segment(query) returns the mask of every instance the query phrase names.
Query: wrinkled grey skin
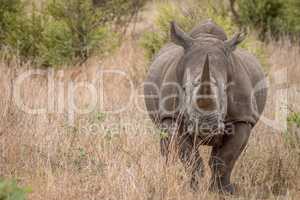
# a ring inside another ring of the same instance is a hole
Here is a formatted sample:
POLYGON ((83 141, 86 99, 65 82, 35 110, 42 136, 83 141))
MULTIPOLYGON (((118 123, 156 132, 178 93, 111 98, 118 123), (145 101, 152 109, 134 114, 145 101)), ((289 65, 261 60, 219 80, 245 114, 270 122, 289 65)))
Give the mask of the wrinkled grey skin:
POLYGON ((198 150, 200 145, 208 145, 213 146, 209 163, 212 173, 210 190, 233 194, 235 189, 231 183, 230 178, 234 165, 247 143, 250 133, 263 111, 265 105, 267 93, 266 85, 261 67, 257 59, 247 51, 237 48, 238 44, 244 40, 244 35, 236 34, 232 39, 228 40, 224 30, 209 20, 196 27, 188 34, 182 31, 175 23, 171 23, 171 38, 172 42, 163 47, 153 61, 146 80, 144 89, 146 106, 150 117, 159 128, 168 133, 168 136, 161 139, 161 150, 163 155, 168 156, 171 141, 179 151, 179 156, 191 175, 191 185, 194 189, 198 189, 198 180, 203 174, 203 164, 198 150), (202 130, 204 124, 207 129, 202 130))

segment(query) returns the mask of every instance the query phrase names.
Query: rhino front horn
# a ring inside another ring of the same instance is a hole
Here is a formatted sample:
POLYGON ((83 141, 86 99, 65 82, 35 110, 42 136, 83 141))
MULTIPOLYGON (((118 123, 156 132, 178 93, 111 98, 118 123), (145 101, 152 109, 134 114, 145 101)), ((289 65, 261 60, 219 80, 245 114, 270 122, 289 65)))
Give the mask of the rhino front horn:
POLYGON ((204 95, 208 95, 212 94, 212 91, 210 83, 211 78, 210 77, 209 59, 209 58, 208 54, 205 59, 205 63, 204 64, 202 73, 200 81, 201 86, 200 87, 200 91, 199 89, 200 94, 204 95))
POLYGON ((207 55, 205 59, 205 61, 202 74, 201 78, 201 82, 203 83, 207 82, 206 83, 210 82, 210 76, 209 61, 209 56, 207 55))

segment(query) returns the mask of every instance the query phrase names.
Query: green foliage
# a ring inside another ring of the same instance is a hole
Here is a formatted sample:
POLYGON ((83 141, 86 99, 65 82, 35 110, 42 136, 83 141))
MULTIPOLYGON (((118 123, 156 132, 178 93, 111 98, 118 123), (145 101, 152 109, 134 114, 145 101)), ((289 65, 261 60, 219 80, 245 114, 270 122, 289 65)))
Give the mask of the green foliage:
POLYGON ((17 24, 20 24, 22 18, 24 5, 21 0, 0 0, 0 50, 3 45, 4 45, 4 41, 7 36, 10 35, 11 31, 17 28, 17 24))
POLYGON ((240 16, 240 20, 243 25, 249 26, 254 29, 259 31, 261 39, 265 39, 268 33, 271 33, 274 37, 280 33, 281 29, 282 22, 281 22, 284 11, 284 6, 282 0, 254 0, 250 1, 246 0, 240 0, 238 1, 240 16))
POLYGON ((0 179, 0 200, 25 200, 26 198, 26 193, 30 192, 30 189, 26 188, 19 187, 16 182, 17 181, 8 181, 1 178, 0 179))
MULTIPOLYGON (((48 6, 48 12, 51 17, 57 22, 65 26, 64 28, 66 34, 71 36, 68 42, 69 38, 65 37, 61 37, 62 41, 60 42, 66 42, 71 45, 75 58, 79 58, 84 61, 91 55, 96 52, 104 53, 110 49, 106 49, 104 40, 106 40, 109 35, 117 36, 111 33, 107 35, 107 28, 104 21, 101 20, 104 19, 104 14, 100 8, 93 7, 92 1, 80 0, 60 0, 62 1, 51 0, 48 6)), ((73 55, 70 52, 69 55, 73 55)))
POLYGON ((24 16, 20 19, 16 21, 13 27, 9 32, 4 41, 4 44, 10 48, 12 53, 18 57, 22 62, 28 60, 35 62, 38 57, 40 56, 39 47, 43 40, 43 34, 44 28, 43 24, 44 20, 42 14, 41 15, 33 5, 33 7, 30 14, 24 16))
POLYGON ((287 122, 290 124, 295 124, 296 126, 300 128, 300 113, 296 112, 291 113, 288 117, 287 120, 287 122))
POLYGON ((167 132, 165 132, 161 131, 159 135, 160 137, 160 139, 167 139, 169 135, 167 132))
POLYGON ((86 163, 87 161, 87 157, 88 157, 87 153, 84 148, 80 147, 76 149, 76 151, 75 155, 76 155, 73 162, 74 162, 74 166, 75 166, 77 170, 82 170, 82 169, 86 163))
POLYGON ((299 154, 300 152, 300 113, 296 112, 292 112, 288 117, 287 120, 288 124, 288 128, 286 132, 284 133, 283 134, 284 141, 286 146, 291 150, 299 154))
POLYGON ((298 0, 286 0, 285 3, 284 18, 285 20, 283 24, 286 32, 293 36, 299 34, 300 32, 300 1, 298 0))
POLYGON ((138 12, 149 0, 129 0, 131 1, 125 0, 112 0, 108 1, 100 0, 93 0, 93 2, 94 6, 100 9, 103 14, 103 18, 100 20, 104 23, 111 22, 115 22, 115 24, 118 28, 122 27, 126 29, 128 24, 129 24, 136 15, 138 12))
POLYGON ((95 8, 90 0, 65 0, 59 1, 53 0, 49 0, 45 15, 47 16, 42 34, 43 39, 38 48, 40 55, 40 64, 47 66, 59 66, 64 64, 79 63, 83 62, 92 55, 96 54, 101 55, 105 55, 111 52, 118 44, 118 36, 112 32, 107 24, 103 21, 104 15, 100 8, 95 8))
POLYGON ((46 66, 59 66, 65 64, 70 64, 75 56, 72 47, 72 34, 71 32, 63 22, 57 21, 49 21, 47 25, 42 33, 43 38, 43 42, 38 46, 39 54, 40 54, 39 63, 46 66))
POLYGON ((146 32, 141 39, 140 43, 143 48, 145 51, 145 55, 148 60, 152 60, 152 59, 159 51, 166 42, 166 37, 160 34, 156 34, 158 33, 153 31, 149 32, 146 32))
POLYGON ((104 122, 107 117, 106 113, 100 112, 96 112, 96 115, 95 113, 96 117, 95 115, 96 118, 98 122, 104 122))
POLYGON ((267 39, 268 34, 276 39, 283 35, 295 36, 300 33, 300 2, 297 0, 286 0, 288 1, 280 0, 254 0, 250 1, 246 0, 238 0, 239 11, 240 15, 240 21, 243 26, 247 26, 258 31, 259 33, 260 39, 264 40, 267 39))
POLYGON ((111 48, 117 45, 113 40, 108 41, 108 38, 116 35, 108 33, 108 28, 103 26, 103 24, 98 24, 99 19, 101 19, 101 13, 94 9, 91 1, 77 0, 73 0, 69 1, 65 0, 61 1, 49 0, 46 10, 38 11, 34 5, 29 13, 18 16, 11 24, 10 28, 2 41, 2 46, 8 46, 12 54, 16 55, 21 61, 25 61, 29 60, 38 65, 47 66, 53 66, 67 64, 74 62, 83 62, 90 56, 95 53, 99 53, 103 54, 111 48))
POLYGON ((96 0, 46 0, 44 9, 37 9, 33 3, 30 7, 25 6, 22 0, 0 0, 0 50, 9 49, 9 54, 14 55, 22 61, 30 61, 39 66, 57 66, 75 63, 81 63, 85 61, 91 56, 96 54, 101 56, 106 55, 116 48, 119 44, 120 38, 116 32, 122 32, 121 27, 127 27, 128 24, 147 1, 148 0, 135 0, 131 1, 123 0, 104 1, 96 0))

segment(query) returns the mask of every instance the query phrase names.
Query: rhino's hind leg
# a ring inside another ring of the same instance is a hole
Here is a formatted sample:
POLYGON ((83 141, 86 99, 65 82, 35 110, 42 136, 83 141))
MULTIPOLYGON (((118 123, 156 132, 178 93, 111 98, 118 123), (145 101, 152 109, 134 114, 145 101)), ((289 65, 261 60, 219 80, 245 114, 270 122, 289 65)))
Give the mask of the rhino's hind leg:
POLYGON ((251 131, 251 127, 248 123, 241 123, 243 122, 234 124, 234 131, 232 135, 224 136, 224 139, 222 145, 217 147, 213 147, 209 164, 212 171, 212 174, 210 190, 219 192, 223 193, 232 194, 235 192, 235 188, 233 186, 230 181, 231 174, 235 163, 246 145, 251 131))
POLYGON ((198 190, 199 180, 204 174, 204 166, 203 161, 198 150, 198 145, 195 145, 191 136, 184 136, 178 140, 179 144, 178 143, 179 151, 179 155, 181 160, 184 165, 186 170, 191 177, 191 180, 190 185, 193 190, 196 191, 198 190))

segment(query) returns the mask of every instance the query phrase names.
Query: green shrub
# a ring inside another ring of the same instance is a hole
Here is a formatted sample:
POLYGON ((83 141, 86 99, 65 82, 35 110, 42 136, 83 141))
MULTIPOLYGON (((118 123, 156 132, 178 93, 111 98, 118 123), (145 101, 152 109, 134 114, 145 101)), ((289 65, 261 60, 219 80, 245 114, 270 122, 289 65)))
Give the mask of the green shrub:
POLYGON ((284 18, 285 19, 283 25, 284 31, 290 35, 290 36, 294 36, 298 37, 300 32, 300 1, 296 0, 287 0, 284 5, 285 5, 284 18))
POLYGON ((266 39, 267 34, 269 33, 273 36, 278 36, 282 30, 281 31, 282 27, 281 27, 284 14, 284 4, 282 0, 251 0, 253 1, 245 0, 239 0, 238 2, 240 17, 241 24, 245 26, 249 26, 254 29, 259 31, 259 35, 262 40, 266 39))
MULTIPOLYGON (((108 36, 112 36, 116 37, 116 34, 110 33, 108 35, 108 28, 103 20, 105 18, 104 14, 100 8, 94 7, 91 0, 60 0, 62 1, 51 0, 48 6, 48 12, 52 19, 60 24, 64 30, 65 33, 66 34, 59 38, 62 43, 70 43, 73 53, 68 53, 81 61, 85 61, 88 57, 97 52, 104 53, 110 50, 109 47, 113 47, 113 40, 105 41, 108 37, 108 36), (70 39, 64 36, 66 35, 71 36, 70 39)), ((51 38, 51 33, 47 35, 50 41, 56 40, 56 38, 51 38)), ((55 47, 59 47, 59 43, 58 46, 54 45, 55 47)))
POLYGON ((35 61, 39 58, 40 54, 38 46, 43 42, 43 36, 42 34, 44 30, 44 26, 43 25, 44 21, 44 17, 33 5, 33 7, 30 13, 25 15, 20 19, 14 22, 14 28, 12 28, 6 36, 4 40, 4 45, 9 47, 11 53, 15 55, 19 58, 21 62, 28 60, 35 61))
MULTIPOLYGON (((104 1, 92 0, 46 0, 44 9, 36 9, 35 5, 28 7, 24 4, 22 0, 0 0, 0 50, 5 53, 9 51, 8 55, 16 56, 21 62, 30 61, 38 66, 57 66, 74 63, 81 63, 85 61, 92 55, 106 55, 116 48, 119 44, 120 38, 116 32, 122 32, 121 27, 128 27, 128 24, 148 0, 135 0, 131 1, 123 0, 104 1)), ((5 54, 4 58, 12 59, 5 54)))
MULTIPOLYGON (((10 24, 4 26, 6 31, 0 41, 3 46, 9 47, 11 55, 16 55, 22 62, 29 60, 39 66, 57 66, 85 61, 90 56, 97 53, 103 55, 114 49, 118 45, 117 35, 112 33, 109 29, 109 26, 101 22, 103 18, 103 14, 101 10, 93 6, 91 0, 65 0, 59 1, 53 0, 49 0, 45 10, 37 10, 33 3, 32 9, 25 14, 25 8, 21 1, 14 0, 21 5, 11 10, 15 10, 15 17, 4 13, 3 15, 9 17, 2 19, 3 24, 10 24)), ((1 9, 5 10, 5 6, 1 5, 1 9)))
POLYGON ((26 194, 31 191, 29 190, 31 189, 19 187, 16 182, 17 181, 8 181, 1 178, 0 179, 0 200, 25 200, 26 198, 26 194))
POLYGON ((24 14, 23 9, 24 11, 24 5, 22 1, 20 0, 0 0, 0 50, 5 44, 5 40, 8 35, 17 28, 17 24, 21 24, 22 15, 24 14))
POLYGON ((102 0, 93 0, 93 2, 94 6, 100 9, 103 14, 104 17, 101 19, 102 23, 107 23, 114 22, 115 25, 118 30, 122 32, 121 30, 124 29, 125 32, 128 27, 128 24, 133 20, 140 10, 144 7, 146 3, 150 1, 150 0, 115 0, 106 1, 102 0))
POLYGON ((160 34, 157 34, 157 32, 152 32, 152 31, 144 34, 140 41, 141 45, 143 48, 145 52, 146 59, 149 61, 151 61, 153 57, 157 54, 162 47, 167 42, 166 37, 160 34))
POLYGON ((299 0, 254 0, 250 1, 246 0, 238 0, 239 12, 240 17, 240 21, 243 26, 247 26, 258 31, 261 40, 266 40, 268 35, 276 39, 277 39, 281 36, 286 35, 293 37, 298 35, 300 32, 300 4, 299 0))
POLYGON ((42 32, 43 36, 43 41, 38 47, 40 56, 39 61, 40 65, 51 66, 59 66, 65 64, 70 64, 75 56, 74 57, 74 53, 72 49, 72 35, 70 31, 65 24, 59 21, 49 21, 47 25, 45 26, 45 30, 42 32))

